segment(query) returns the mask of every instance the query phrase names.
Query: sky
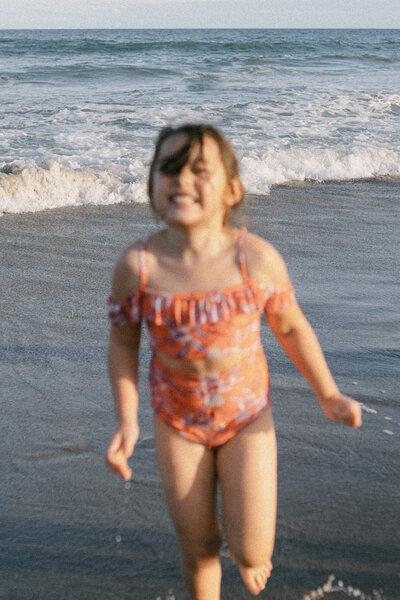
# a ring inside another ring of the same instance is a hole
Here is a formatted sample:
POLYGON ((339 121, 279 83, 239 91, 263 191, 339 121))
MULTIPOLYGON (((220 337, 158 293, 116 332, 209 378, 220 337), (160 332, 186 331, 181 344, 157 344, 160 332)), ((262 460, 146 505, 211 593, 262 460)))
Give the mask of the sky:
POLYGON ((140 0, 0 0, 0 29, 79 28, 255 28, 400 28, 400 0, 140 0))

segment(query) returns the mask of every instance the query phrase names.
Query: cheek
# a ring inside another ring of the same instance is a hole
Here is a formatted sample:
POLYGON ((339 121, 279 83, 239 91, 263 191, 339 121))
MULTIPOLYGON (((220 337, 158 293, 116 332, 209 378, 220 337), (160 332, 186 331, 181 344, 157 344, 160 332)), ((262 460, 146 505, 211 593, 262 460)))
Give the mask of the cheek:
POLYGON ((153 180, 153 184, 152 191, 153 189, 152 198, 152 203, 156 203, 160 200, 162 200, 166 192, 167 184, 165 178, 156 175, 153 180))
POLYGON ((162 216, 163 208, 165 202, 163 202, 163 189, 162 182, 157 176, 153 178, 152 187, 152 194, 150 198, 150 205, 154 213, 159 216, 162 216))
POLYGON ((229 196, 229 189, 226 183, 226 181, 221 178, 221 179, 215 182, 210 188, 210 194, 214 200, 218 200, 223 205, 227 203, 227 199, 229 196))

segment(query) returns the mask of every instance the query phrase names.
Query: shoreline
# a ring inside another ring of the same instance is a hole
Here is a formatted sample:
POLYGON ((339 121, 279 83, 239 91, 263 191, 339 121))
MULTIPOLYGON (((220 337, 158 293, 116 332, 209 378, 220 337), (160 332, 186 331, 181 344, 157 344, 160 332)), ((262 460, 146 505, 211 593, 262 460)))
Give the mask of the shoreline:
MULTIPOLYGON (((296 190, 300 190, 306 193, 312 190, 319 189, 323 195, 329 189, 338 190, 356 186, 367 189, 383 187, 382 189, 392 186, 396 187, 400 186, 400 176, 392 176, 391 175, 367 178, 358 178, 346 180, 323 180, 325 181, 307 179, 305 180, 292 180, 277 184, 272 185, 269 192, 265 195, 253 194, 245 192, 243 202, 245 209, 254 202, 261 202, 271 197, 279 196, 286 193, 291 195, 296 193, 296 190)), ((152 213, 148 210, 149 202, 133 202, 121 201, 114 203, 100 204, 90 203, 78 205, 68 205, 41 209, 39 210, 19 212, 0 212, 0 218, 7 218, 38 215, 50 215, 59 212, 72 210, 77 211, 94 209, 99 211, 103 210, 112 209, 118 207, 135 208, 142 207, 152 218, 152 213)))

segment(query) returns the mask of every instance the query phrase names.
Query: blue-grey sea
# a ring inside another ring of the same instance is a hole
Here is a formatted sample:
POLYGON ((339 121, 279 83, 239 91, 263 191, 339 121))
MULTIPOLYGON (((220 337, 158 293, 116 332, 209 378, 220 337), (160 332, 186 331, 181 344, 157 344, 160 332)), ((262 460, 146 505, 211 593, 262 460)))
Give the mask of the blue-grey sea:
POLYGON ((197 30, 72 30, 0 31, 0 213, 17 213, 71 205, 146 201, 146 172, 156 134, 163 125, 188 121, 207 121, 221 127, 233 142, 240 159, 243 179, 248 193, 265 195, 274 184, 310 181, 336 181, 400 177, 400 30, 197 30))
MULTIPOLYGON (((274 244, 285 258, 300 304, 317 333, 331 369, 342 391, 357 398, 363 406, 363 428, 355 431, 327 421, 314 396, 262 322, 262 341, 270 368, 274 418, 278 440, 278 514, 273 574, 260 600, 400 600, 400 521, 399 504, 400 408, 399 295, 400 249, 400 30, 209 30, 0 30, 0 600, 188 600, 179 569, 179 550, 165 503, 155 455, 148 379, 149 341, 144 330, 140 353, 139 403, 140 438, 131 461, 133 479, 127 485, 105 469, 104 454, 114 426, 112 398, 107 376, 106 351, 108 332, 106 304, 114 261, 128 243, 158 228, 146 198, 146 178, 155 138, 161 126, 189 121, 211 122, 222 129, 235 146, 247 195, 243 210, 247 225, 274 244)), ((222 600, 245 600, 249 598, 226 548, 222 546, 222 600)))

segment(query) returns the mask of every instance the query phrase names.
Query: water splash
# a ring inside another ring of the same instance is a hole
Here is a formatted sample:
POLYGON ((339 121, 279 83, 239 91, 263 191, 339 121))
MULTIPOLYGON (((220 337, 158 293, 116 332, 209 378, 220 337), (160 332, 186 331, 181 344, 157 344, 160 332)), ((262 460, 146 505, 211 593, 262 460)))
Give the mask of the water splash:
POLYGON ((360 600, 385 600, 383 590, 373 590, 371 595, 367 594, 360 589, 349 585, 346 586, 342 580, 336 581, 336 576, 332 573, 326 582, 320 587, 307 593, 303 596, 303 600, 318 600, 324 598, 331 597, 331 594, 340 593, 342 597, 356 598, 360 600))
MULTIPOLYGON (((176 598, 174 594, 172 589, 170 590, 169 590, 166 597, 165 596, 165 600, 176 600, 176 598)), ((161 596, 159 596, 155 599, 158 600, 163 600, 161 596)))

